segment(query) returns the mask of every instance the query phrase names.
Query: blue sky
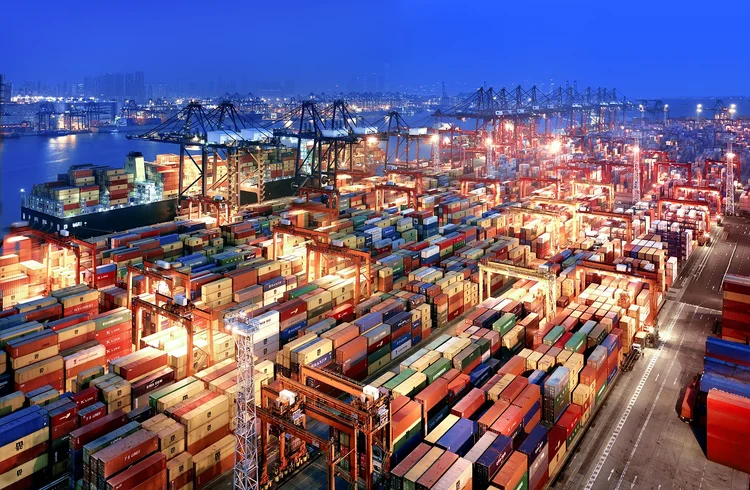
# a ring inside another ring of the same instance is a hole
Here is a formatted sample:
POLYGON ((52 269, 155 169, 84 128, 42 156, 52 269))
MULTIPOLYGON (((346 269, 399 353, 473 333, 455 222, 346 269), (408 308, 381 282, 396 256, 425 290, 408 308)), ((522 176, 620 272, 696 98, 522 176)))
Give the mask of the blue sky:
POLYGON ((7 1, 2 8, 0 71, 13 81, 40 80, 51 82, 74 81, 99 73, 144 70, 148 82, 206 83, 214 78, 236 79, 240 87, 258 81, 295 80, 298 91, 344 90, 352 77, 375 72, 382 74, 389 64, 391 86, 415 87, 446 82, 449 92, 468 90, 485 82, 495 87, 578 80, 578 87, 613 86, 631 98, 694 95, 745 95, 750 77, 750 38, 744 31, 750 9, 750 2, 716 0, 712 2, 662 0, 606 1, 444 1, 440 0, 324 1, 161 1, 41 0, 33 2, 7 1))

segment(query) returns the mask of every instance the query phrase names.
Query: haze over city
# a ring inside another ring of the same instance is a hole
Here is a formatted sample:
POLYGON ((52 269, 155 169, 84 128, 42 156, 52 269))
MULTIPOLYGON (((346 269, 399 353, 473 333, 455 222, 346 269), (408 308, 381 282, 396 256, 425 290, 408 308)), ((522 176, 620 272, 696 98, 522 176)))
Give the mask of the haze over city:
POLYGON ((439 92, 442 80, 450 93, 467 92, 485 83, 495 87, 554 83, 558 86, 574 79, 587 86, 612 86, 632 97, 662 97, 708 95, 744 95, 749 74, 748 43, 742 24, 750 12, 750 4, 739 1, 721 2, 721 10, 709 3, 696 1, 568 2, 463 2, 427 0, 367 2, 321 1, 311 2, 289 1, 281 12, 274 2, 221 1, 149 2, 141 0, 120 2, 42 0, 34 3, 33 14, 24 2, 7 2, 3 9, 5 21, 0 37, 4 52, 0 71, 17 86, 26 81, 82 83, 84 77, 111 73, 144 71, 149 83, 179 84, 180 89, 207 92, 212 88, 233 88, 242 93, 269 82, 292 83, 297 92, 378 89, 439 92))

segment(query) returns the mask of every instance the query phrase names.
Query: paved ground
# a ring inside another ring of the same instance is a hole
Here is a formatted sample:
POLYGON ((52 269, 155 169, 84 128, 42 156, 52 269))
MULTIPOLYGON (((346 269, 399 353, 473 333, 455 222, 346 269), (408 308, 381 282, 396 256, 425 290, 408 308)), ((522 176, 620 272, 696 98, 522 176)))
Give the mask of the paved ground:
MULTIPOLYGON (((726 271, 744 273, 750 272, 750 236, 742 244, 719 240, 726 230, 716 228, 711 247, 700 247, 684 267, 659 316, 662 343, 655 349, 649 349, 630 374, 623 375, 574 455, 553 487, 565 489, 705 489, 748 489, 750 475, 707 461, 702 436, 678 419, 676 409, 683 387, 702 367, 705 338, 709 335, 715 319, 720 317, 721 299, 721 282, 726 271)), ((731 241, 750 234, 750 227, 745 221, 732 226, 731 241)))
MULTIPOLYGON (((556 489, 621 489, 750 490, 750 475, 710 462, 705 458, 704 445, 700 435, 677 417, 676 407, 684 385, 702 369, 705 338, 709 335, 715 319, 720 318, 721 300, 721 283, 726 272, 750 275, 750 221, 730 218, 726 223, 731 231, 726 240, 726 228, 714 228, 711 246, 699 247, 683 268, 659 316, 662 343, 655 349, 649 349, 633 370, 621 377, 575 454, 552 487, 556 489)), ((326 488, 326 471, 324 461, 320 458, 282 487, 286 490, 314 490, 326 488)), ((229 490, 232 485, 231 474, 217 481, 212 488, 229 490)), ((337 481, 336 488, 348 488, 344 481, 337 481)))

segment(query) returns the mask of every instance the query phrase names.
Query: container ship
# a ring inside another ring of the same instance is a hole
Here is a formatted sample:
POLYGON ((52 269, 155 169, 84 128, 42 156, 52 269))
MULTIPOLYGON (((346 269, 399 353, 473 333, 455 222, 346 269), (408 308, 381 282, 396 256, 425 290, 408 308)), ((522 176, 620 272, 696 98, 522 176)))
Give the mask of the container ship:
MULTIPOLYGON (((85 238, 173 220, 178 214, 178 188, 179 156, 174 154, 158 154, 154 162, 146 161, 141 153, 132 152, 127 155, 124 168, 90 164, 72 165, 66 173, 58 175, 55 181, 33 185, 32 192, 23 197, 21 209, 21 219, 29 222, 31 227, 47 231, 67 230, 78 238, 85 238)), ((259 193, 265 201, 293 195, 295 152, 271 149, 254 156, 263 162, 263 176, 260 182, 257 175, 247 175, 241 190, 241 204, 257 204, 259 193)), ((193 182, 199 175, 192 165, 187 167, 186 180, 193 182)), ((223 167, 218 168, 216 180, 221 179, 223 167)))

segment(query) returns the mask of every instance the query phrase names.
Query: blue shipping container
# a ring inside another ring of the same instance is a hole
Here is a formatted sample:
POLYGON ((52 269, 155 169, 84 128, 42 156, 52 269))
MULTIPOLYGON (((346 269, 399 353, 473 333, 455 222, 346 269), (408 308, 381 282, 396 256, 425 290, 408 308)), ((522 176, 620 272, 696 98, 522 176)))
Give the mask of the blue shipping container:
POLYGON ((474 436, 476 432, 476 422, 461 417, 437 442, 437 446, 441 447, 456 454, 463 457, 474 444, 474 436))

